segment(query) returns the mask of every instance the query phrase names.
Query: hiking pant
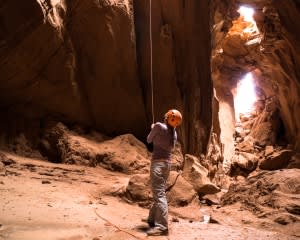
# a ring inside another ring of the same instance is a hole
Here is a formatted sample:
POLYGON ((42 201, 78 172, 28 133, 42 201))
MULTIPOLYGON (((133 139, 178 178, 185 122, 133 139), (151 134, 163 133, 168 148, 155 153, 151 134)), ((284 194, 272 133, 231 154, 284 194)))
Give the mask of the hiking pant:
POLYGON ((166 182, 170 172, 170 163, 166 160, 152 160, 150 170, 150 175, 151 185, 153 197, 153 204, 149 212, 148 222, 154 223, 154 226, 164 230, 168 229, 168 205, 166 195, 166 182))

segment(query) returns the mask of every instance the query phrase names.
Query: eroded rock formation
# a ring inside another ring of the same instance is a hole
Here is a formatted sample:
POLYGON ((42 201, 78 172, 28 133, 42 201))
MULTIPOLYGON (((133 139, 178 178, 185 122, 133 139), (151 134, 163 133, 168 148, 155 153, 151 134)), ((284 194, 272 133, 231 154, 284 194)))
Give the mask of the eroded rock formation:
MULTIPOLYGON (((4 114, 13 111, 23 118, 38 119, 48 116, 55 116, 67 123, 75 122, 93 127, 108 135, 132 133, 143 141, 152 121, 151 110, 149 24, 149 1, 116 0, 84 1, 33 0, 22 2, 14 1, 1 1, 0 17, 1 33, 0 81, 1 87, 0 106, 4 114)), ((184 123, 179 132, 186 151, 197 154, 205 152, 210 133, 212 83, 210 79, 210 48, 209 1, 185 1, 177 0, 171 2, 153 1, 152 11, 153 59, 154 113, 155 121, 160 120, 167 109, 176 108, 183 111, 184 123), (199 16, 199 9, 203 11, 199 16)))
MULTIPOLYGON (((0 88, 1 126, 0 145, 8 144, 10 150, 32 156, 41 157, 37 147, 42 152, 51 149, 51 138, 47 139, 44 125, 51 117, 70 125, 78 124, 93 128, 111 136, 127 133, 131 133, 144 142, 152 118, 152 107, 151 90, 154 95, 154 121, 160 121, 166 109, 175 107, 183 112, 184 119, 183 124, 178 130, 184 153, 194 154, 208 170, 207 176, 214 183, 226 187, 228 183, 223 174, 246 176, 260 166, 264 169, 275 169, 298 165, 296 154, 300 149, 300 122, 298 118, 300 110, 299 64, 300 40, 297 22, 300 14, 299 1, 259 0, 255 1, 241 0, 214 1, 182 0, 171 1, 153 0, 151 11, 153 59, 153 90, 150 77, 150 2, 146 0, 68 1, 30 0, 26 2, 1 1, 0 16, 1 35, 0 42, 0 88), (255 81, 257 98, 254 110, 248 114, 240 114, 237 119, 234 99, 239 81, 243 75, 251 72, 255 81), (254 22, 246 21, 237 11, 242 4, 255 9, 254 22), (277 160, 276 154, 289 151, 289 160, 279 161, 275 168, 270 162, 277 160)), ((182 168, 183 156, 179 150, 176 169, 182 168)), ((73 141, 65 142, 64 149, 74 149, 73 141)), ((46 157, 57 159, 58 152, 47 152, 46 157)), ((72 154, 70 162, 76 162, 76 156, 72 154)))
MULTIPOLYGON (((287 151, 299 152, 299 122, 295 114, 299 114, 299 92, 300 88, 299 81, 299 31, 294 31, 299 28, 295 20, 300 14, 299 1, 282 1, 262 0, 256 1, 236 0, 213 2, 213 28, 212 77, 216 91, 215 95, 219 110, 214 112, 214 117, 220 121, 214 121, 214 131, 219 137, 218 144, 223 147, 223 166, 225 171, 239 170, 250 173, 259 165, 263 167, 271 158, 263 154, 265 149, 274 146, 276 152, 287 151), (239 120, 236 119, 234 98, 236 93, 238 83, 246 73, 252 73, 256 87, 257 100, 253 111, 249 114, 239 116, 239 120), (237 11, 241 5, 253 8, 255 22, 246 21, 237 11)), ((273 167, 287 166, 290 160, 289 156, 273 167)), ((268 169, 272 168, 269 163, 268 169)))
POLYGON ((25 2, 9 1, 1 1, 1 57, 0 61, 1 105, 3 112, 10 110, 21 112, 24 116, 40 118, 46 115, 56 115, 65 120, 93 126, 108 134, 125 133, 132 132, 140 137, 145 133, 146 119, 143 97, 140 82, 137 75, 137 68, 133 16, 133 12, 127 2, 103 1, 38 1, 33 0, 25 2))

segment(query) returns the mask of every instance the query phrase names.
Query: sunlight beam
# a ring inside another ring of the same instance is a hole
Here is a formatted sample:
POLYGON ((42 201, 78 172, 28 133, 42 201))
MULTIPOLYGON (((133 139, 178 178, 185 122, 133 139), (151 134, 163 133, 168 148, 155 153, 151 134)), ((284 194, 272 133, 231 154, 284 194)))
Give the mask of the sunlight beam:
POLYGON ((253 80, 253 77, 251 73, 249 73, 245 75, 245 76, 237 85, 236 95, 234 98, 234 102, 236 119, 239 120, 240 113, 241 114, 245 114, 249 113, 254 110, 253 106, 257 99, 256 97, 255 88, 253 80))

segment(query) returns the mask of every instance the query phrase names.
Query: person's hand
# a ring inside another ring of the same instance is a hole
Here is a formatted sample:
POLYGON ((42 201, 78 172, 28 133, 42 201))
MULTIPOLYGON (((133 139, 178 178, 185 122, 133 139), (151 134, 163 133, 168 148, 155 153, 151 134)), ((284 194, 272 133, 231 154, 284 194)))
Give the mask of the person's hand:
POLYGON ((152 130, 155 124, 153 122, 151 125, 151 128, 152 130))

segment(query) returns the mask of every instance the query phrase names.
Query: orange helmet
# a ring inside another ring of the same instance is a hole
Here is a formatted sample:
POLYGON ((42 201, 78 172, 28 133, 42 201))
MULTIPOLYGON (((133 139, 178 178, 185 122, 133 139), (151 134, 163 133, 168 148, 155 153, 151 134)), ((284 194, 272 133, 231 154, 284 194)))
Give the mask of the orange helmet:
POLYGON ((166 113, 164 117, 166 122, 171 126, 175 128, 175 127, 179 126, 182 122, 182 117, 181 113, 177 110, 175 109, 171 109, 173 110, 170 110, 166 113))

